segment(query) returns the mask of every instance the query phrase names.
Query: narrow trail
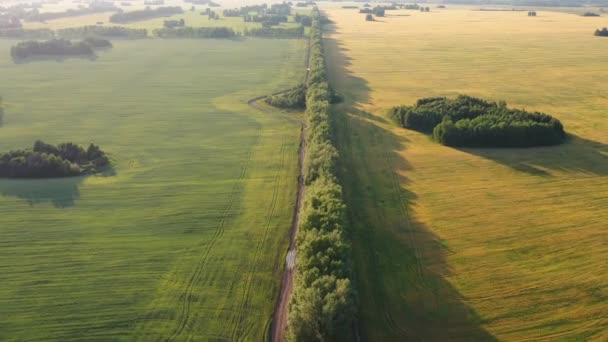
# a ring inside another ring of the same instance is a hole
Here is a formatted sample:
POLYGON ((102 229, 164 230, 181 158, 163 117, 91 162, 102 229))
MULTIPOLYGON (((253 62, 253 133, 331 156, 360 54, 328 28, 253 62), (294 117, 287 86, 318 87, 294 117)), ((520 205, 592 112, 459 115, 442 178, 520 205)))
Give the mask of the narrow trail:
MULTIPOLYGON (((298 163, 298 180, 296 202, 292 219, 291 225, 289 247, 285 262, 286 262, 286 268, 282 276, 281 287, 270 329, 270 341, 277 342, 281 342, 285 340, 285 334, 287 319, 287 307, 293 286, 293 278, 295 267, 295 259, 296 255, 295 244, 295 239, 297 235, 300 211, 304 193, 304 182, 303 171, 304 159, 306 152, 306 143, 305 139, 307 126, 304 120, 296 119, 286 114, 285 116, 291 121, 299 123, 301 126, 298 163)), ((258 102, 265 99, 266 95, 251 100, 247 103, 254 108, 265 113, 272 114, 270 110, 260 106, 258 102)), ((287 90, 276 94, 280 94, 290 90, 287 90)))
MULTIPOLYGON (((299 147, 297 187, 296 201, 292 218, 288 251, 285 262, 286 267, 282 277, 280 290, 270 327, 270 342, 281 342, 285 341, 285 337, 287 322, 287 308, 293 287, 294 273, 296 265, 296 256, 295 241, 298 229, 300 212, 305 189, 304 180, 304 161, 306 153, 306 136, 307 126, 305 120, 295 118, 288 114, 281 113, 287 120, 298 123, 301 127, 299 147)), ((248 101, 249 106, 272 116, 274 111, 272 111, 258 104, 269 96, 260 96, 248 101)), ((306 69, 305 84, 308 82, 309 76, 310 44, 306 52, 306 69)), ((278 95, 289 92, 290 89, 271 94, 278 95)))

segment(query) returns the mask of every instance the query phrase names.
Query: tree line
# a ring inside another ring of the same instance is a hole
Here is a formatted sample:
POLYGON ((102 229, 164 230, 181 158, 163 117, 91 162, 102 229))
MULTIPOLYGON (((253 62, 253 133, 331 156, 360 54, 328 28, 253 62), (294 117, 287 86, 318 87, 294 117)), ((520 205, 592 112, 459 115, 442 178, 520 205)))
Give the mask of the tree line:
POLYGON ((227 27, 179 27, 177 28, 168 28, 156 29, 153 31, 154 35, 160 38, 187 38, 191 39, 214 38, 229 38, 234 37, 238 34, 231 28, 227 27))
POLYGON ((2 97, 0 97, 0 126, 1 126, 4 115, 4 108, 2 102, 2 97))
POLYGON ((491 102, 461 94, 456 99, 448 99, 444 97, 423 98, 417 101, 416 105, 395 107, 391 109, 390 116, 398 122, 403 127, 427 133, 432 133, 434 139, 444 145, 460 147, 525 147, 555 145, 564 142, 566 134, 560 121, 547 114, 507 108, 506 102, 491 102))
POLYGON ((608 28, 606 27, 605 27, 600 30, 601 29, 597 29, 594 34, 596 36, 608 37, 608 28))
POLYGON ((55 37, 55 32, 49 29, 44 28, 42 29, 33 29, 13 28, 8 29, 0 29, 0 38, 23 39, 50 39, 55 37))
POLYGON ((160 7, 153 9, 148 7, 142 10, 139 10, 127 12, 121 12, 113 14, 110 18, 110 22, 117 23, 124 23, 143 20, 160 17, 168 16, 183 13, 183 9, 178 6, 168 6, 166 7, 160 7))
POLYGON ((247 29, 244 30, 244 35, 249 36, 267 38, 301 38, 304 34, 304 29, 303 25, 298 27, 292 27, 288 28, 280 27, 267 27, 247 29))
POLYGON ((305 108, 306 104, 306 86, 302 84, 282 94, 268 96, 265 100, 266 103, 270 105, 278 108, 291 109, 301 109, 305 108))
POLYGON ((37 8, 25 14, 22 18, 27 21, 39 21, 41 22, 56 19, 68 17, 79 16, 98 13, 107 12, 115 12, 120 11, 120 8, 114 6, 110 3, 91 3, 88 7, 75 9, 70 9, 60 12, 39 12, 37 8))
POLYGON ((351 251, 346 224, 346 210, 341 187, 338 183, 336 165, 338 158, 338 152, 332 142, 333 136, 329 105, 332 94, 327 81, 322 43, 322 26, 320 12, 316 7, 312 13, 310 60, 310 75, 307 83, 306 104, 306 113, 308 129, 306 138, 307 150, 304 166, 304 180, 307 186, 303 203, 296 243, 297 265, 295 272, 294 286, 288 309, 287 337, 289 341, 353 341, 353 323, 355 319, 355 296, 353 288, 350 255, 351 251))
POLYGON ((147 38, 149 32, 145 29, 128 28, 119 26, 101 26, 89 25, 87 26, 70 28, 60 29, 55 32, 55 35, 60 37, 69 38, 88 37, 92 36, 110 38, 136 39, 147 38))
POLYGON ((96 145, 90 144, 87 149, 72 143, 64 143, 56 146, 48 144, 38 140, 31 149, 12 151, 0 154, 0 177, 21 178, 46 178, 75 176, 99 172, 109 166, 109 160, 105 153, 96 145))

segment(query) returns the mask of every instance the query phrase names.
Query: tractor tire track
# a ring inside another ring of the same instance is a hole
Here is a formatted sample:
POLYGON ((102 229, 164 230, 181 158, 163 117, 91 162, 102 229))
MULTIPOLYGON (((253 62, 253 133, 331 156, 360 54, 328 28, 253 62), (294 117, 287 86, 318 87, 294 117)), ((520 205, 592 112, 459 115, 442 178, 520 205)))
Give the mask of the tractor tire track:
POLYGON ((224 228, 239 192, 243 187, 244 181, 251 159, 252 154, 250 150, 243 165, 238 179, 233 187, 228 203, 222 213, 222 217, 214 235, 201 256, 194 271, 189 280, 185 290, 180 297, 181 312, 178 321, 178 326, 166 341, 173 341, 183 333, 187 325, 191 315, 191 299, 194 288, 200 279, 205 265, 215 244, 222 236, 224 232, 224 228))

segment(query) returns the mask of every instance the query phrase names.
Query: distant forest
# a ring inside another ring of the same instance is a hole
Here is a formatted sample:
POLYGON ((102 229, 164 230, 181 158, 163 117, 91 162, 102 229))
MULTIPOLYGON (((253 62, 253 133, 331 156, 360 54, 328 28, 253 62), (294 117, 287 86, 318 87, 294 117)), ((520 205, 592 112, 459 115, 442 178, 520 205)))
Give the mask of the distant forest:
POLYGON ((597 6, 608 6, 608 0, 444 0, 443 4, 464 4, 487 5, 497 5, 520 6, 554 7, 578 7, 594 5, 597 6))
POLYGON ((426 98, 418 100, 416 105, 395 107, 390 111, 390 115, 403 127, 427 133, 432 133, 435 140, 445 145, 464 147, 525 147, 555 145, 563 142, 567 136, 560 121, 547 114, 507 108, 505 102, 496 103, 460 94, 456 99, 448 99, 444 97, 426 98))
POLYGON ((71 143, 66 143, 55 146, 43 142, 38 139, 31 150, 18 150, 0 154, 0 177, 19 178, 47 178, 75 176, 100 172, 109 165, 109 160, 104 152, 96 145, 90 144, 86 150, 81 146, 71 143))

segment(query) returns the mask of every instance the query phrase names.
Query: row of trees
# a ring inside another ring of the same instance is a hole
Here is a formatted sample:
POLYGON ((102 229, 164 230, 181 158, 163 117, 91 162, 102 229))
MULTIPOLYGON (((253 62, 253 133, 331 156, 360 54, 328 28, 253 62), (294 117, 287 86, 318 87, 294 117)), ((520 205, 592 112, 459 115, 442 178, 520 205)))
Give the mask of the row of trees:
POLYGON ((280 27, 265 27, 259 28, 245 29, 244 34, 246 36, 260 37, 267 38, 301 38, 304 34, 304 29, 303 25, 298 27, 292 27, 288 28, 280 27))
POLYGON ((41 22, 56 19, 68 17, 87 15, 92 14, 106 12, 113 12, 120 11, 119 8, 107 3, 94 3, 86 7, 75 9, 69 9, 65 11, 59 12, 40 12, 36 9, 27 13, 23 18, 24 20, 29 21, 39 21, 41 22))
POLYGON ((93 173, 101 171, 109 165, 109 160, 105 153, 96 145, 90 144, 87 149, 72 143, 66 143, 55 146, 43 142, 38 139, 31 150, 25 150, 11 151, 6 153, 0 154, 0 177, 23 178, 42 178, 74 176, 93 173))
POLYGON ((165 7, 160 7, 153 9, 149 7, 142 10, 139 10, 127 12, 121 12, 113 14, 110 18, 110 22, 119 23, 125 23, 135 21, 146 20, 152 18, 168 16, 183 13, 183 9, 178 6, 169 6, 165 7))
POLYGON ((537 14, 536 11, 529 11, 528 14, 528 16, 534 17, 538 15, 537 14))
POLYGON ((608 37, 608 28, 606 27, 605 27, 600 30, 601 29, 597 29, 594 34, 596 36, 608 37))
POLYGON ((11 56, 16 60, 40 56, 77 56, 94 55, 93 47, 84 41, 78 42, 71 42, 70 40, 60 39, 51 39, 53 40, 38 42, 40 41, 28 41, 20 42, 11 48, 11 56))
POLYGON ((391 109, 390 115, 404 127, 419 131, 433 134, 434 139, 445 145, 452 146, 485 147, 524 147, 553 145, 561 143, 565 140, 566 134, 560 121, 544 113, 534 112, 507 108, 505 101, 496 103, 460 94, 456 99, 448 99, 443 97, 427 98, 418 100, 415 106, 402 106, 391 109))
POLYGON ((287 338, 291 341, 348 341, 353 340, 352 328, 355 317, 355 296, 353 288, 350 257, 351 249, 348 240, 345 213, 346 208, 343 199, 342 190, 336 178, 337 150, 333 144, 329 104, 332 93, 327 82, 322 44, 321 20, 319 11, 315 8, 313 12, 313 22, 311 32, 310 73, 307 85, 306 101, 308 130, 306 138, 307 144, 304 180, 307 185, 299 225, 297 240, 297 267, 295 271, 295 283, 288 310, 288 325, 287 338))
POLYGON ((88 25, 88 26, 69 28, 61 29, 56 31, 56 35, 60 37, 69 38, 87 37, 91 36, 100 37, 111 38, 134 39, 148 38, 148 31, 145 29, 128 28, 119 26, 102 26, 88 25))
POLYGON ((306 104, 306 86, 303 84, 290 90, 282 94, 269 96, 265 100, 265 102, 272 106, 280 108, 289 109, 301 109, 305 108, 306 104))
POLYGON ((31 29, 15 28, 10 29, 0 29, 0 38, 23 39, 50 39, 56 36, 55 35, 54 31, 47 29, 31 29))
POLYGON ((231 38, 237 35, 233 29, 228 27, 180 27, 178 28, 169 28, 157 29, 153 31, 155 35, 161 38, 187 38, 191 39, 212 38, 231 38))

